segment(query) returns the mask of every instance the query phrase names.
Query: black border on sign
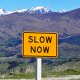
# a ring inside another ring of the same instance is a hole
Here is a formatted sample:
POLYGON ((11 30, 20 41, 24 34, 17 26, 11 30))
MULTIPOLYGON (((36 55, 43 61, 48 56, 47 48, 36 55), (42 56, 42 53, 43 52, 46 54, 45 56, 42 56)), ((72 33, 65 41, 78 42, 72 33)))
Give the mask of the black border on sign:
POLYGON ((36 58, 57 58, 58 56, 58 33, 56 32, 31 32, 27 31, 29 32, 23 32, 22 35, 22 56, 26 58, 26 57, 29 58, 33 58, 31 57, 36 58), (29 55, 25 56, 24 53, 24 33, 29 33, 42 34, 56 34, 56 56, 33 56, 35 55, 27 56, 29 55))

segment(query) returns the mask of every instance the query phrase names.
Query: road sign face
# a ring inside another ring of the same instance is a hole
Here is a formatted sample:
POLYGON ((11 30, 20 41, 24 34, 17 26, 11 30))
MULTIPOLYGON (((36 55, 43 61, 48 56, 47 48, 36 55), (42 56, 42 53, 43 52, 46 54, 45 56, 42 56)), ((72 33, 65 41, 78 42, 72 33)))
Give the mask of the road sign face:
POLYGON ((40 58, 47 57, 52 57, 50 58, 55 57, 59 56, 58 55, 58 34, 57 33, 49 32, 24 32, 22 38, 23 39, 22 42, 22 53, 23 57, 42 57, 40 58))

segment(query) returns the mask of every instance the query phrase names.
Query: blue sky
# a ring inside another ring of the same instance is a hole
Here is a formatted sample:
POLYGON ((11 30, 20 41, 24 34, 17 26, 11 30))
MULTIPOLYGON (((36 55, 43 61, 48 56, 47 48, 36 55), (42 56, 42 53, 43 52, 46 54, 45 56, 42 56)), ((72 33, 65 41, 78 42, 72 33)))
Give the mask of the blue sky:
POLYGON ((43 6, 48 8, 49 9, 53 10, 54 11, 58 11, 63 9, 68 11, 71 10, 78 8, 80 8, 80 0, 0 0, 0 8, 2 8, 6 10, 10 10, 13 11, 11 10, 22 9, 29 9, 36 6, 43 6))

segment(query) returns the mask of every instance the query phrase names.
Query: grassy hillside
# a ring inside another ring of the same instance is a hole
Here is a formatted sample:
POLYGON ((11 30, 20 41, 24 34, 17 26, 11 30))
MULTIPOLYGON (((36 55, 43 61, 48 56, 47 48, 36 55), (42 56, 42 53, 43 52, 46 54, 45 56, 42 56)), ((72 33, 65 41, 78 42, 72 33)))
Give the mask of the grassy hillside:
MULTIPOLYGON (((0 76, 1 74, 0 78, 34 78, 36 65, 35 59, 32 59, 28 58, 30 59, 25 59, 11 58, 12 59, 8 58, 6 59, 0 59, 0 76), (34 62, 31 61, 34 60, 34 62)), ((61 76, 70 75, 74 75, 72 74, 76 75, 80 74, 80 61, 75 59, 71 60, 66 59, 60 60, 62 59, 56 59, 52 60, 54 59, 50 59, 46 60, 48 59, 43 59, 42 70, 42 75, 43 77, 50 76, 61 76)))

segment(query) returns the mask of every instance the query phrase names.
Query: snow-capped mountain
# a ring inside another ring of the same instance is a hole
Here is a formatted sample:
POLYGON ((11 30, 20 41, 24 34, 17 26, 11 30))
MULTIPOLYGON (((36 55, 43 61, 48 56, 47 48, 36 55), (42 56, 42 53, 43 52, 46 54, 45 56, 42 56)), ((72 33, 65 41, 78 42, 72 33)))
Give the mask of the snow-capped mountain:
POLYGON ((46 8, 47 7, 37 6, 39 7, 34 7, 30 9, 26 10, 28 9, 23 9, 12 11, 6 11, 2 9, 0 9, 0 15, 6 15, 18 12, 19 13, 25 12, 32 13, 40 14, 44 14, 52 12, 52 11, 46 8))
POLYGON ((29 13, 35 13, 40 14, 44 14, 52 12, 51 10, 47 9, 48 8, 41 6, 37 6, 39 7, 34 7, 28 10, 29 13))
MULTIPOLYGON (((36 6, 38 7, 34 7, 30 9, 23 9, 12 11, 5 11, 4 9, 0 9, 0 15, 6 15, 14 13, 17 13, 15 12, 20 13, 27 12, 31 14, 33 13, 38 14, 44 14, 54 12, 45 7, 41 6, 36 6)), ((64 10, 60 10, 62 11, 58 11, 58 13, 64 13, 66 11, 64 10)))

